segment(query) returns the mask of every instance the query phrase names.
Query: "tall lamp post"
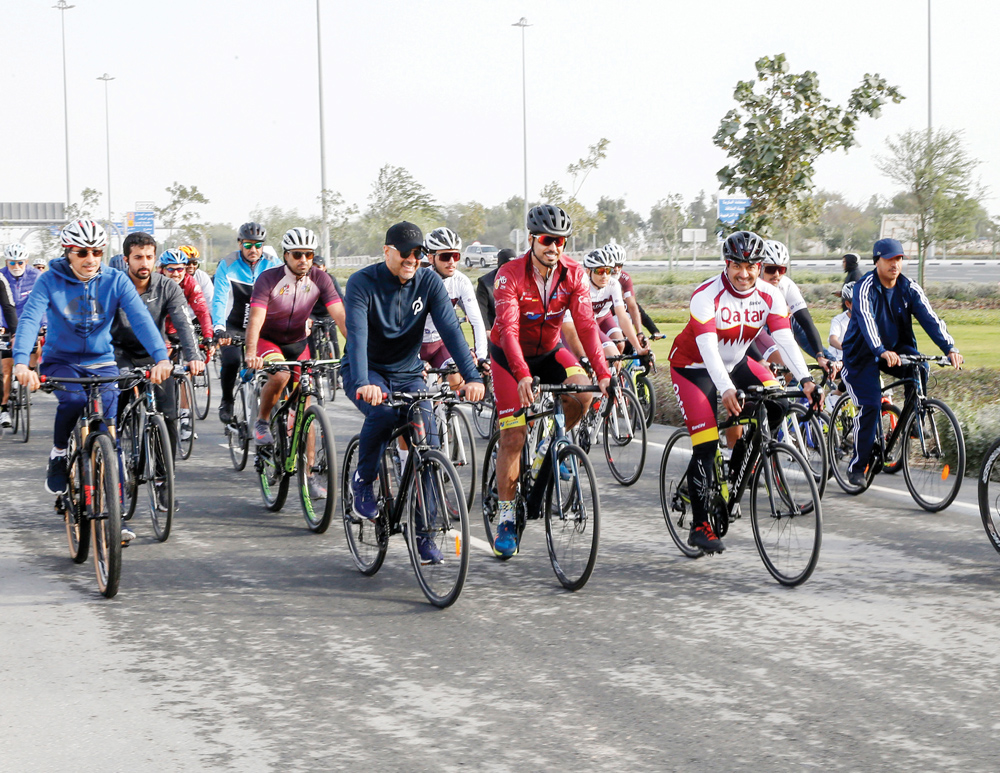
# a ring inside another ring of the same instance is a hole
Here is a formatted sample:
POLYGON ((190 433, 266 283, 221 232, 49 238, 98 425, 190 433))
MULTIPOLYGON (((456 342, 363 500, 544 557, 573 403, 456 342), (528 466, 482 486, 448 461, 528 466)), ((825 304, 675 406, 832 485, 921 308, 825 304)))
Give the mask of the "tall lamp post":
POLYGON ((76 7, 67 3, 66 0, 58 0, 58 3, 52 7, 61 11, 62 51, 64 98, 64 124, 65 146, 66 176, 66 204, 67 208, 71 204, 70 181, 70 168, 69 153, 68 130, 68 102, 67 81, 65 35, 65 20, 64 22, 65 11, 76 7))
POLYGON ((323 94, 322 38, 321 33, 320 0, 316 0, 317 27, 317 51, 319 95, 319 122, 321 166, 321 208, 322 226, 321 231, 323 255, 327 260, 327 265, 332 265, 331 258, 329 254, 330 234, 329 230, 325 154, 325 140, 323 94))
POLYGON ((104 82, 106 114, 106 145, 107 167, 107 194, 108 216, 109 227, 111 227, 112 219, 111 186, 110 145, 110 128, 108 98, 108 82, 115 79, 107 73, 105 73, 96 79, 104 82))
MULTIPOLYGON (((510 26, 520 27, 522 34, 522 101, 523 123, 523 153, 524 175, 524 213, 523 224, 525 229, 527 228, 528 198, 527 165, 527 131, 526 102, 526 74, 525 51, 525 28, 531 26, 525 17, 521 17, 518 22, 510 26)), ((520 243, 517 250, 520 251, 520 243)))

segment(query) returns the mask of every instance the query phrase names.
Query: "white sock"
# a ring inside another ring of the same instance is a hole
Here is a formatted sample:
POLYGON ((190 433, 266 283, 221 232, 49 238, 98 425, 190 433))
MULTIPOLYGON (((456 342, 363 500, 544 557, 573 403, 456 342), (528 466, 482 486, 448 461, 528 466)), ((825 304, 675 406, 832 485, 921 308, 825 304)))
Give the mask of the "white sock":
POLYGON ((508 522, 513 523, 515 520, 515 511, 513 499, 508 501, 499 501, 499 523, 503 523, 508 522))
POLYGON ((60 457, 65 457, 67 454, 67 449, 59 449, 53 446, 53 447, 50 453, 50 459, 54 459, 60 457))

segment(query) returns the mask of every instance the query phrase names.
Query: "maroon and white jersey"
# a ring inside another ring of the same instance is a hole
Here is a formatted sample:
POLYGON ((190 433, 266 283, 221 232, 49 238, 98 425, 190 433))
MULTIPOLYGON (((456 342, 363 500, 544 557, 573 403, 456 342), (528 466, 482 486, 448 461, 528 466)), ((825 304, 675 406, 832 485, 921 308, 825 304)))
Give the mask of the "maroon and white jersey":
POLYGON ((760 279, 747 293, 736 290, 723 273, 700 284, 692 295, 690 303, 690 318, 686 326, 674 340, 669 357, 672 368, 706 368, 720 394, 735 387, 728 374, 745 356, 750 345, 764 327, 768 327, 786 363, 797 379, 807 378, 809 372, 791 331, 788 306, 780 290, 760 279))
POLYGON ((260 334, 261 338, 279 344, 295 343, 306 338, 306 322, 319 298, 327 306, 342 302, 329 275, 321 267, 313 266, 304 277, 296 277, 284 264, 262 272, 254 282, 250 306, 266 309, 266 316, 260 334))
POLYGON ((623 268, 619 273, 617 280, 621 287, 623 300, 633 296, 634 296, 634 287, 632 278, 623 268))
MULTIPOLYGON (((612 278, 603 288, 599 288, 592 283, 588 281, 592 308, 595 321, 601 322, 614 312, 615 307, 624 306, 621 287, 616 279, 612 278)), ((572 321, 572 315, 567 312, 567 321, 572 321)))

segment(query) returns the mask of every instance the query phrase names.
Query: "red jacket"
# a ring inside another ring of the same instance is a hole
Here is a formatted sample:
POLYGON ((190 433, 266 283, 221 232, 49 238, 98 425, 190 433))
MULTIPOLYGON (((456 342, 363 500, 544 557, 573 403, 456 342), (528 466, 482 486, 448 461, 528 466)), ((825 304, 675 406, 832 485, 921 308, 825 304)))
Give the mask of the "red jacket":
MULTIPOLYGON (((202 291, 196 279, 191 275, 185 273, 180 283, 181 288, 189 307, 194 311, 195 316, 201 327, 202 336, 211 339, 213 332, 209 310, 202 291)), ((166 321, 166 331, 168 335, 176 335, 176 330, 169 316, 166 321)))
POLYGON ((559 344, 564 313, 569 309, 585 351, 599 379, 610 378, 590 300, 589 281, 581 265, 564 255, 554 267, 548 298, 543 299, 537 285, 530 254, 510 261, 498 270, 494 285, 496 320, 491 330, 490 341, 502 349, 516 379, 520 380, 531 375, 525 358, 539 356, 555 350, 559 344))

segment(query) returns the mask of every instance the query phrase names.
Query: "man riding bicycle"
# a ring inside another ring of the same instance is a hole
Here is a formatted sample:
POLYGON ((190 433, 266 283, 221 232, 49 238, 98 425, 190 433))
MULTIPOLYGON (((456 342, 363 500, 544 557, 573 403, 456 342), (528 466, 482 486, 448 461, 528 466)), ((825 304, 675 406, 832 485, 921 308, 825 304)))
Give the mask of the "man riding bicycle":
MULTIPOLYGON (((188 245, 182 245, 178 248, 187 258, 186 273, 196 281, 203 294, 206 304, 210 307, 213 301, 214 295, 214 287, 212 278, 205 271, 200 268, 201 259, 199 250, 195 247, 188 245)), ((207 334, 211 328, 203 328, 204 332, 207 334)))
MULTIPOLYGON (((0 270, 0 278, 13 303, 13 308, 7 308, 5 303, 0 305, 0 329, 12 334, 17 328, 17 316, 21 314, 30 292, 41 273, 34 268, 26 267, 27 251, 21 243, 12 243, 5 247, 5 267, 0 270)), ((0 367, 2 367, 2 399, 0 399, 0 427, 11 427, 11 421, 8 411, 8 403, 10 395, 13 365, 12 355, 9 350, 0 351, 0 367)), ((36 365, 41 346, 36 346, 30 360, 31 368, 36 365)))
MULTIPOLYGON (((590 384, 590 380, 573 353, 561 343, 562 322, 567 311, 571 311, 583 349, 590 360, 602 392, 606 395, 611 376, 604 356, 590 298, 589 283, 581 265, 563 254, 564 244, 573 231, 570 215, 557 206, 547 204, 534 207, 527 215, 528 251, 499 270, 495 284, 496 321, 491 331, 489 348, 500 434, 496 470, 500 512, 493 552, 505 558, 516 554, 517 544, 514 507, 521 452, 528 436, 524 410, 534 402, 533 378, 537 376, 546 384, 590 384)), ((562 397, 567 430, 579 422, 590 405, 593 396, 583 393, 562 397)), ((546 456, 538 476, 547 475, 552 461, 546 456)), ((538 502, 528 504, 537 511, 538 502)))
MULTIPOLYGON (((922 288, 902 274, 904 251, 900 242, 894 239, 881 239, 873 245, 874 270, 855 283, 852 312, 843 341, 844 366, 842 376, 852 401, 860 408, 855 437, 855 451, 848 467, 848 479, 853 486, 865 487, 865 471, 874 446, 881 407, 880 370, 898 378, 907 375, 898 356, 919 354, 911 320, 915 316, 932 341, 946 354, 953 367, 959 369, 964 361, 944 323, 934 312, 922 288)), ((927 367, 921 367, 921 377, 926 379, 927 367)))
POLYGON ((624 268, 627 258, 626 250, 620 245, 614 243, 610 243, 601 248, 611 259, 615 270, 614 277, 618 282, 621 288, 622 296, 639 340, 645 345, 646 341, 643 328, 647 329, 650 334, 657 335, 660 331, 653 320, 638 302, 635 293, 633 279, 624 268))
MULTIPOLYGON (((768 326, 781 354, 806 395, 813 399, 818 392, 791 331, 788 308, 782 295, 775 287, 758 279, 764 251, 764 240, 753 232, 739 231, 729 236, 722 247, 726 266, 721 274, 700 284, 690 298, 690 320, 672 344, 670 355, 671 379, 691 438, 692 452, 687 478, 692 507, 692 528, 687 542, 710 553, 723 552, 724 545, 714 532, 708 518, 713 505, 714 457, 718 447, 719 435, 716 418, 716 397, 721 392, 723 404, 731 417, 743 411, 737 391, 753 385, 773 386, 777 384, 772 373, 760 362, 747 356, 747 350, 764 326, 768 326)), ((739 466, 741 459, 738 443, 731 464, 739 466)), ((782 416, 768 416, 769 423, 776 427, 782 416)))

